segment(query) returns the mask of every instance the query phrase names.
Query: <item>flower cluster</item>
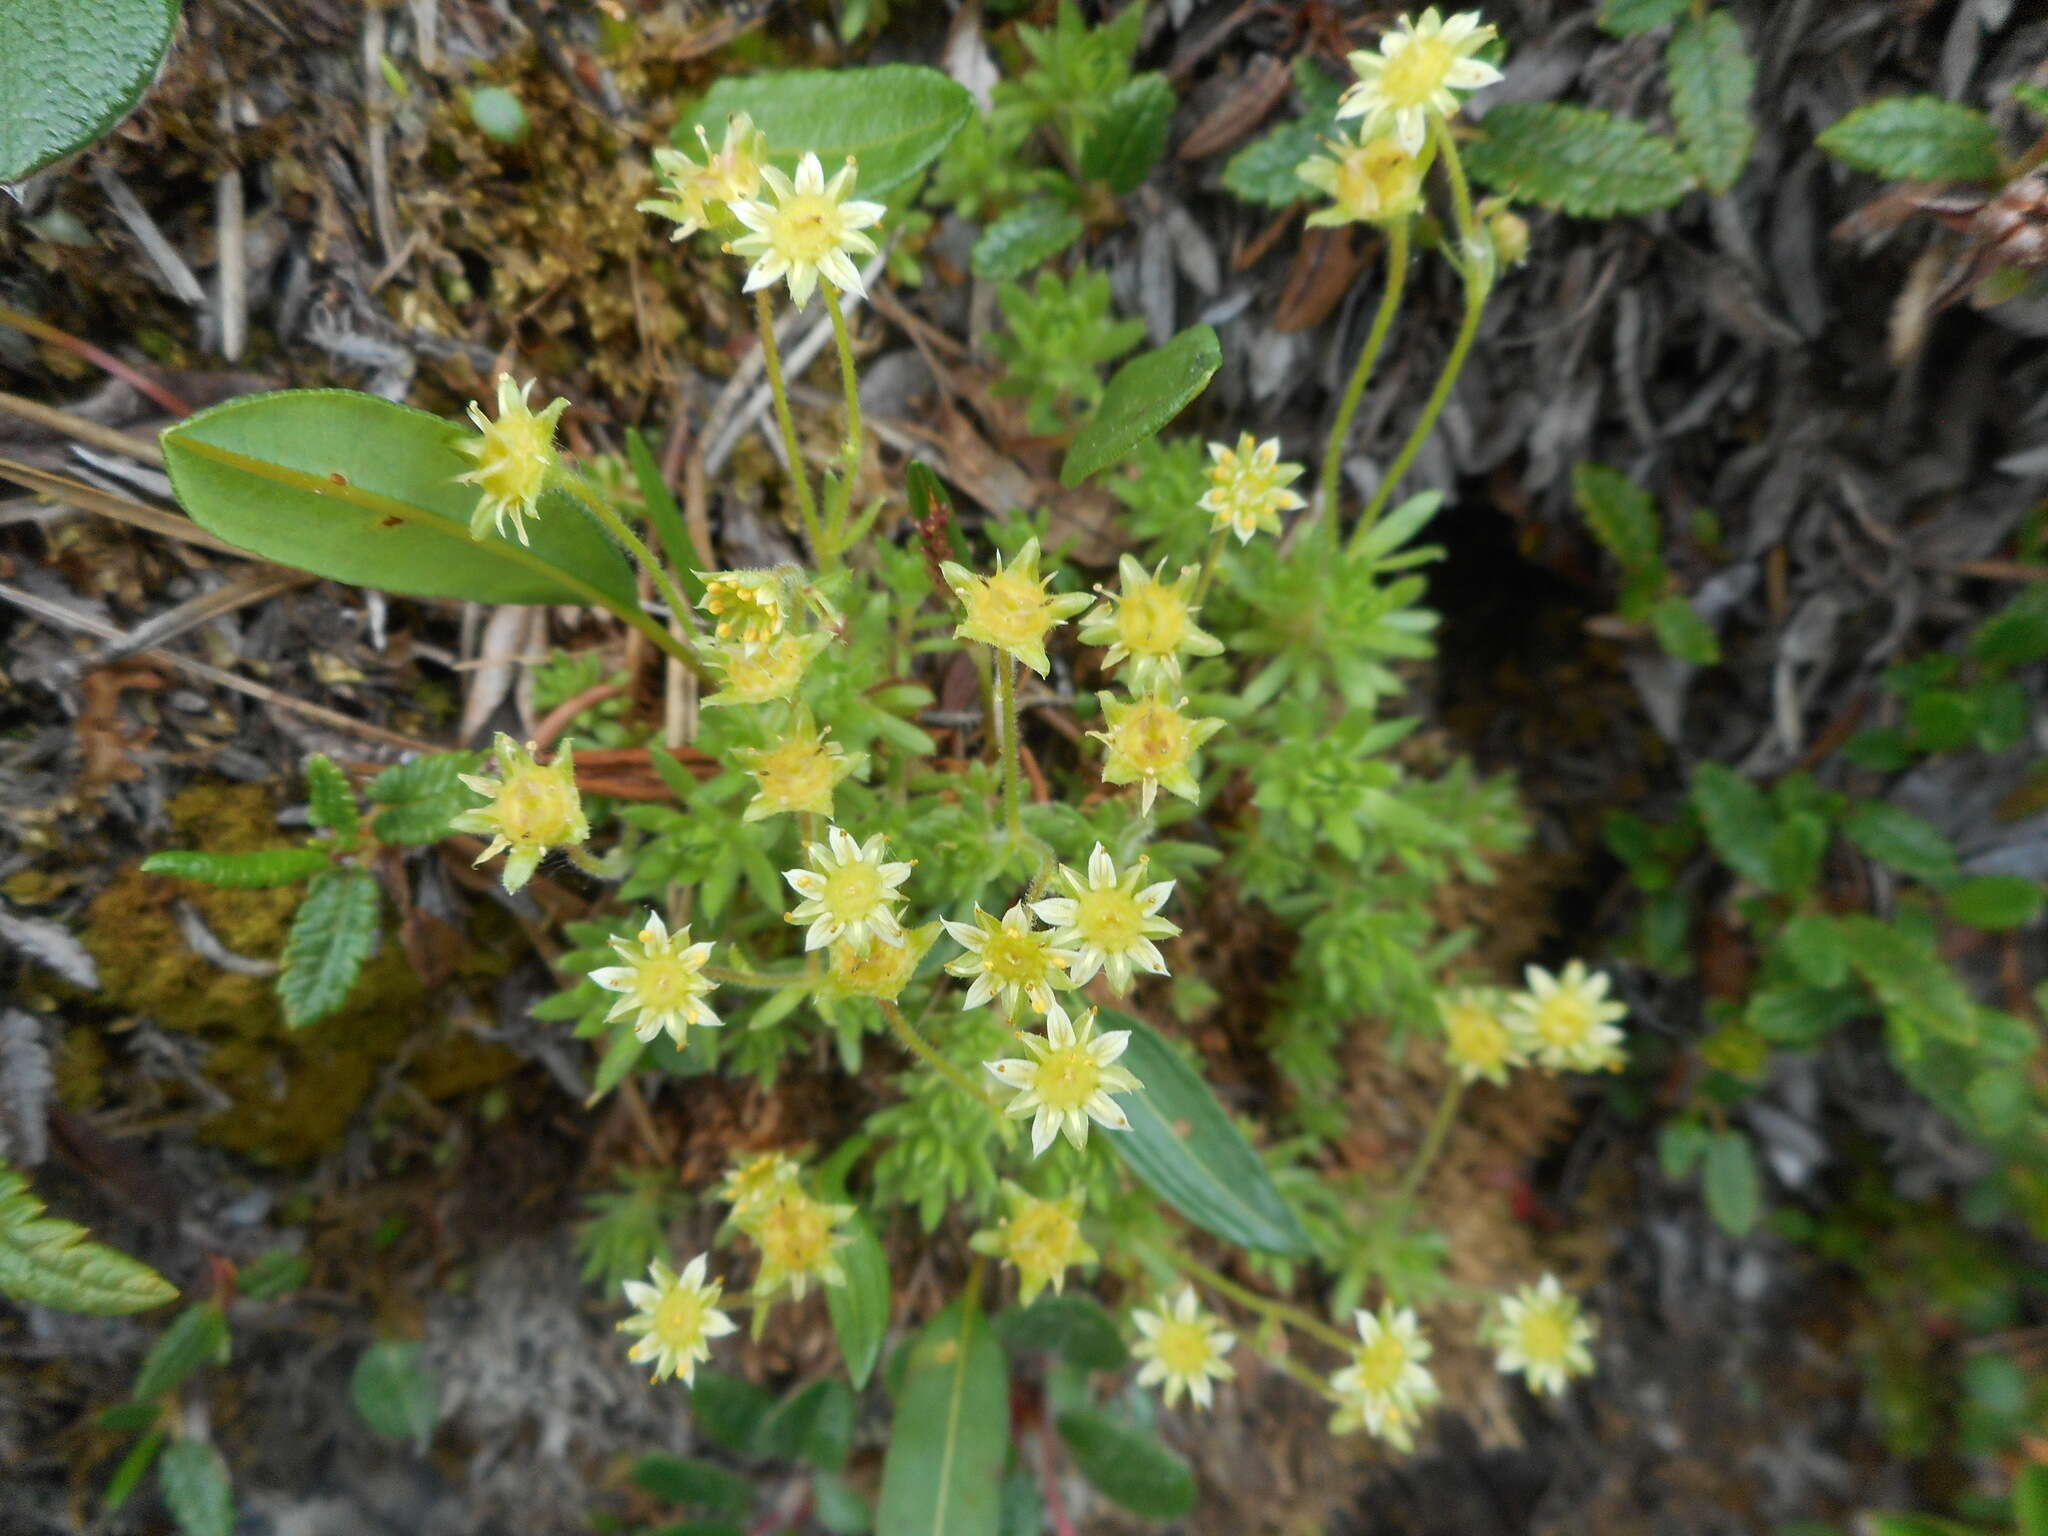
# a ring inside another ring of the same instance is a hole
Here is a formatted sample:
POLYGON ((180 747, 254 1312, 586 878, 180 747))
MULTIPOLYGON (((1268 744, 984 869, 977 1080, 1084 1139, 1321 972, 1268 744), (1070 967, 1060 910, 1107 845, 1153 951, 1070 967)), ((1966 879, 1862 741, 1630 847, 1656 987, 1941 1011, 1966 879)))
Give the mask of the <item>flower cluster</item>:
POLYGON ((838 1255, 853 1236, 842 1228, 855 1212, 851 1205, 822 1202, 805 1185, 800 1164, 783 1151, 756 1154, 730 1170, 719 1194, 730 1206, 729 1225, 751 1240, 760 1256, 752 1293, 763 1302, 786 1288, 796 1300, 804 1298, 813 1280, 827 1287, 845 1285, 846 1277, 838 1255))
POLYGON ((1525 968, 1525 990, 1510 994, 1497 989, 1475 988, 1446 993, 1438 1002, 1446 1058, 1464 1083, 1482 1079, 1503 1085, 1511 1069, 1533 1064, 1550 1071, 1618 1070, 1625 1059, 1624 1034, 1615 1025, 1627 1015, 1625 1006, 1608 998, 1609 980, 1604 974, 1590 973, 1581 961, 1572 960, 1556 976, 1534 964, 1525 968))

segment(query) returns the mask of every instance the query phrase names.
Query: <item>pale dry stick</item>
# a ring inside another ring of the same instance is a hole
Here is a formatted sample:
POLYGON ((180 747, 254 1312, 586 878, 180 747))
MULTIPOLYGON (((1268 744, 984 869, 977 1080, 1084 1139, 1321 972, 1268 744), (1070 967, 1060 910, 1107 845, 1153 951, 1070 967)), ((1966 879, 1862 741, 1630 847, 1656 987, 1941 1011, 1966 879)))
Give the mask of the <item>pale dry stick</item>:
POLYGON ((93 175, 117 217, 125 224, 174 296, 193 308, 203 308, 207 302, 205 290, 189 266, 164 235, 128 186, 106 161, 100 160, 93 163, 93 175))
POLYGON ((398 248, 397 219, 392 195, 386 128, 388 113, 383 97, 385 87, 383 75, 385 24, 382 6, 365 5, 362 38, 363 100, 366 125, 366 157, 368 165, 373 220, 384 257, 389 260, 398 248))
POLYGON ((0 457, 0 480, 11 481, 55 503, 66 504, 222 554, 255 561, 260 558, 216 536, 189 519, 14 460, 0 457))
POLYGON ((77 441, 160 466, 164 463, 164 454, 157 442, 96 422, 66 410, 0 391, 0 410, 77 441))
MULTIPOLYGON (((215 301, 220 330, 219 346, 222 357, 231 363, 239 360, 246 344, 248 312, 246 268, 244 192, 239 161, 228 164, 216 180, 216 246, 218 254, 215 301)), ((218 125, 225 143, 233 142, 233 96, 223 80, 218 110, 218 125)))
POLYGON ((112 665, 136 653, 157 649, 180 635, 237 610, 304 585, 315 579, 311 574, 281 567, 258 565, 239 568, 228 583, 193 596, 148 619, 100 651, 65 662, 61 673, 73 679, 112 665))

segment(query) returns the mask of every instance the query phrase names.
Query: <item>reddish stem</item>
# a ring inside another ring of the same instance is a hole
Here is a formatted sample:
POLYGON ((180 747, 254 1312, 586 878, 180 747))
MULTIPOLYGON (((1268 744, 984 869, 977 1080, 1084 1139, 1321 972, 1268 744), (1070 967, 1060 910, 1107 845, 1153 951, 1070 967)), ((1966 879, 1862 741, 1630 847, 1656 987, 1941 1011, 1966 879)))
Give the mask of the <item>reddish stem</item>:
POLYGON ((1041 1453, 1040 1462, 1040 1482, 1042 1498, 1052 1521, 1055 1536, 1077 1536, 1076 1530, 1065 1509, 1059 1489, 1058 1463, 1053 1431, 1048 1425, 1041 1423, 1038 1430, 1041 1453))
POLYGON ((37 319, 0 305, 0 323, 72 352, 126 383, 181 419, 193 414, 193 407, 165 388, 129 365, 94 345, 37 319))

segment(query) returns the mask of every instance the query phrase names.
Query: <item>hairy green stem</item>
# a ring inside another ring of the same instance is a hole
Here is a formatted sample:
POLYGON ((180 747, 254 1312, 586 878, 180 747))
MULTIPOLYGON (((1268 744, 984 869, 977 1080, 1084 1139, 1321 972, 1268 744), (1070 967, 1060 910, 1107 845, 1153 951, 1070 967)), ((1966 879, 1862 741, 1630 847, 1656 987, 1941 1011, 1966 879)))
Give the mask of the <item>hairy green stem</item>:
POLYGON ((808 542, 821 566, 827 564, 827 553, 816 505, 805 468, 790 406, 774 326, 773 306, 767 288, 756 291, 757 326, 763 353, 764 367, 769 380, 776 414, 788 461, 788 470, 808 542))
POLYGON ((1293 1305, 1268 1297, 1173 1249, 1161 1247, 1158 1252, 1170 1264, 1205 1287, 1247 1308, 1348 1354, 1356 1343, 1320 1319, 1293 1305))
POLYGON ((702 975, 720 985, 760 991, 778 991, 791 986, 807 984, 816 978, 801 971, 780 971, 758 972, 732 968, 707 965, 702 968, 702 975))
POLYGON ((1197 582, 1192 593, 1191 605, 1198 607, 1206 596, 1213 580, 1230 531, 1227 525, 1214 530, 1207 546, 1197 582))
POLYGON ((1324 539, 1328 548, 1335 551, 1341 538, 1337 500, 1341 485, 1342 455, 1363 396, 1404 295, 1410 248, 1410 221, 1404 217, 1385 232, 1386 270, 1381 300, 1341 402, 1326 445, 1314 517, 1324 519, 1324 539))
POLYGON ((907 1049, 956 1087, 1000 1118, 1002 1111, 992 1095, 983 1089, 957 1066, 943 1057, 932 1047, 909 1021, 895 1002, 887 999, 879 999, 880 1006, 896 1037, 907 1049))
POLYGON ((842 472, 850 485, 860 461, 862 445, 862 421, 857 375, 844 311, 836 291, 828 284, 821 285, 826 306, 832 323, 841 374, 846 413, 846 435, 842 448, 842 472))
POLYGON ((1423 1182, 1441 1151, 1465 1092, 1466 1082, 1454 1073, 1447 1083, 1425 1134, 1424 1140, 1394 1196, 1394 1208, 1398 1213, 1397 1234, 1405 1229, 1413 1213, 1423 1182))
MULTIPOLYGON (((651 577, 665 602, 682 623, 694 627, 694 618, 689 605, 661 562, 596 488, 567 466, 557 466, 551 480, 577 499, 651 577)), ((713 680, 690 640, 648 620, 638 625, 661 649, 687 666, 701 681, 713 680)))
POLYGON ((1021 747, 1017 698, 1017 661, 1006 653, 997 653, 994 657, 996 672, 997 712, 1001 723, 1003 760, 1003 794, 1007 833, 1013 843, 1023 841, 1021 812, 1021 747))

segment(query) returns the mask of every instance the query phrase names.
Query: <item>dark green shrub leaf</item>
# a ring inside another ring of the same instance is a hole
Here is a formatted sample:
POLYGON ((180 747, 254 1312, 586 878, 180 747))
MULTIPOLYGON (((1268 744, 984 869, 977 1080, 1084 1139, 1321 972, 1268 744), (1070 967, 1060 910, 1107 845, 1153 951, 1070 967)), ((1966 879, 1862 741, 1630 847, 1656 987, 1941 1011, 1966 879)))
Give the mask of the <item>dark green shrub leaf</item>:
POLYGON ((2014 1482, 2012 1498, 2016 1536, 2048 1536, 2048 1467, 2035 1462, 2022 1468, 2014 1482))
POLYGON ((1849 969, 1848 948, 1834 919, 1824 914, 1802 913, 1791 917, 1778 932, 1777 941, 1787 957, 1805 980, 1818 987, 1836 987, 1846 981, 1849 969))
POLYGON ((630 1473, 634 1483, 646 1492, 668 1503, 724 1514, 745 1515, 753 1503, 752 1487, 748 1480, 727 1469, 709 1462, 662 1453, 650 1453, 637 1458, 630 1473))
POLYGON ((233 1492, 226 1465, 211 1443, 192 1439, 179 1439, 164 1451, 158 1466, 158 1483, 165 1503, 184 1536, 233 1536, 235 1522, 233 1492))
POLYGON ((699 1367, 689 1391, 693 1425, 710 1442, 737 1455, 753 1455, 756 1450, 760 1427, 775 1404, 771 1395, 755 1384, 708 1367, 699 1367))
POLYGON ((1216 1101, 1207 1085, 1152 1028, 1132 1017, 1102 1009, 1103 1029, 1129 1029, 1132 1038, 1122 1062, 1143 1086, 1141 1091, 1118 1098, 1132 1122, 1132 1131, 1110 1136, 1111 1144, 1138 1176, 1185 1218, 1217 1235, 1251 1249, 1294 1257, 1307 1257, 1310 1243, 1294 1215, 1269 1178, 1260 1159, 1216 1101))
POLYGON ((875 1529, 891 1536, 996 1536, 999 1518, 999 1484, 1009 1445, 1009 1399, 1004 1357, 985 1318, 970 1304, 955 1302, 930 1322, 909 1348, 883 1469, 875 1529))
POLYGON ((419 1343, 385 1338, 372 1344, 359 1357, 351 1377, 351 1397, 357 1412, 374 1434, 393 1440, 408 1440, 424 1450, 439 1419, 440 1383, 424 1361, 419 1343))
POLYGON ((839 1254, 847 1284, 826 1289, 826 1303, 849 1377, 857 1390, 865 1385, 879 1357, 891 1314, 891 1287, 885 1252, 865 1218, 855 1218, 851 1224, 853 1239, 839 1254))
POLYGON ((1083 234, 1083 221, 1072 209, 1051 200, 1037 200, 1008 211, 987 227, 974 244, 970 263, 976 276, 989 281, 1015 280, 1073 244, 1083 234))
POLYGON ((696 152, 695 126, 703 124, 714 145, 722 142, 725 124, 733 113, 746 112, 767 137, 771 159, 787 173, 805 151, 816 152, 829 178, 849 156, 857 160, 856 195, 874 197, 912 179, 943 152, 976 108, 970 93, 938 70, 909 64, 729 76, 718 81, 695 110, 679 121, 672 136, 677 144, 696 152))
POLYGON ((1702 1187, 1709 1213, 1718 1225, 1732 1236, 1743 1237, 1754 1227, 1761 1213, 1761 1189, 1752 1146, 1747 1136, 1738 1131, 1726 1130, 1716 1133, 1705 1151, 1702 1187))
POLYGON ((91 1315, 121 1315, 148 1310, 174 1299, 178 1291, 148 1266, 89 1239, 84 1227, 47 1215, 23 1175, 0 1160, 0 1293, 20 1302, 91 1315))
POLYGON ((1116 465, 1141 442, 1150 439, 1200 393, 1221 363, 1220 349, 1215 330, 1203 324, 1184 330, 1158 349, 1143 353, 1122 365, 1110 379, 1099 407, 1077 434, 1060 471, 1062 485, 1075 487, 1089 476, 1116 465))
POLYGON ((1628 574, 1651 568, 1661 569, 1661 533, 1655 504, 1647 491, 1619 471, 1597 461, 1581 461, 1573 466, 1572 479, 1575 501, 1593 536, 1628 574))
POLYGON ((118 1466, 109 1481, 102 1498, 102 1511, 106 1516, 116 1513, 125 1503, 155 1460, 166 1439, 165 1431, 154 1427, 136 1443, 118 1466))
POLYGON ((1191 1512, 1195 1502, 1196 1485, 1186 1462, 1150 1434, 1097 1408, 1074 1408, 1057 1415, 1056 1426, 1078 1469, 1095 1489, 1123 1508, 1148 1519, 1173 1519, 1191 1512))
POLYGON ((239 1270, 236 1277, 236 1288, 241 1294, 254 1300, 274 1299, 302 1287, 310 1274, 310 1266, 303 1256, 282 1248, 270 1250, 239 1270))
POLYGON ((130 111, 154 78, 170 44, 178 16, 176 0, 8 0, 0 9, 0 183, 14 182, 98 139, 130 111))
POLYGON ((1710 1137, 1708 1130, 1698 1120, 1680 1119, 1667 1122, 1660 1131, 1658 1148, 1660 1168, 1667 1180, 1677 1181, 1688 1176, 1704 1154, 1710 1137))
POLYGON ((2000 174, 1999 138, 1991 118, 1968 106, 1927 95, 1884 99, 1855 109, 1825 130, 1816 141, 1823 150, 1857 168, 1895 180, 1993 180, 2000 174))
POLYGON ((1818 880, 1821 862, 1831 837, 1829 826, 1824 817, 1814 811, 1800 810, 1786 815, 1771 832, 1766 853, 1771 889, 1783 895, 1800 896, 1811 890, 1818 880))
POLYGON ((1010 1309, 996 1318, 997 1332, 1012 1354, 1052 1353, 1078 1368, 1095 1372, 1121 1369, 1129 1355, 1114 1319, 1093 1299, 1078 1294, 1069 1296, 1043 1295, 1030 1306, 1010 1309))
POLYGON ((1755 135, 1749 109, 1756 71, 1736 20, 1727 9, 1717 9, 1700 16, 1686 16, 1675 29, 1667 46, 1666 59, 1672 111, 1686 155, 1706 189, 1721 194, 1733 186, 1747 162, 1755 135))
POLYGON ((1722 658, 1716 633, 1697 613, 1683 594, 1671 593, 1658 600, 1649 613, 1651 628, 1660 648, 1674 658, 1696 665, 1715 665, 1722 658))
POLYGON ((1691 797, 1710 845, 1729 867, 1753 884, 1769 890, 1775 882, 1769 853, 1777 819, 1765 794, 1723 764, 1702 762, 1694 776, 1691 797))
POLYGON ((1999 1066, 1978 1073, 1970 1080, 1966 1093, 1967 1104, 1978 1123, 1979 1132, 1986 1140, 1997 1141, 2014 1134, 2024 1126, 2033 1106, 2033 1092, 2026 1073, 2014 1067, 1999 1066))
POLYGON ((1842 823, 1847 836, 1869 857, 1899 872, 1930 883, 1942 883, 1954 877, 1957 872, 1954 850, 1938 828, 1917 815, 1884 802, 1866 802, 1855 807, 1842 823))
POLYGON ((407 845, 425 845, 445 837, 449 820, 478 802, 476 795, 460 782, 460 775, 475 772, 479 754, 469 752, 429 754, 384 770, 367 786, 366 797, 374 804, 384 807, 373 817, 372 832, 382 842, 407 845))
POLYGON ((2002 669, 2028 665, 2048 658, 2048 592, 2034 585, 1981 625, 1970 640, 1971 656, 1986 668, 2002 669))
POLYGON ((836 1472, 843 1467, 850 1451, 855 1425, 855 1400, 846 1383, 832 1376, 809 1383, 776 1406, 762 1423, 759 1441, 761 1455, 773 1461, 801 1461, 817 1469, 836 1472))
POLYGON ((451 597, 481 602, 596 605, 637 612, 634 578, 624 558, 588 513, 565 494, 550 491, 528 528, 532 547, 492 534, 478 541, 468 533, 478 489, 455 481, 475 465, 453 446, 472 430, 413 409, 348 390, 306 390, 242 397, 198 413, 162 433, 167 468, 180 503, 201 526, 254 553, 322 576, 409 595, 451 597))
POLYGON ((269 888, 308 880, 331 868, 331 856, 320 848, 282 848, 239 853, 214 853, 173 849, 148 856, 140 867, 144 873, 167 876, 223 888, 240 889, 269 888))
POLYGON ((1929 1034, 1959 1045, 1974 1044, 1979 1034, 1978 1012, 1962 983, 1929 941, 1899 925, 1856 913, 1838 920, 1854 969, 1870 987, 1887 1016, 1912 1031, 1929 1034))
POLYGON ((485 136, 504 144, 516 144, 525 139, 530 130, 529 118, 518 96, 507 88, 496 86, 483 86, 469 92, 467 102, 472 122, 485 136))
POLYGON ((1305 115, 1270 129, 1235 154, 1226 164, 1222 178, 1225 188, 1242 200, 1270 207, 1288 207, 1309 197, 1312 190, 1298 178, 1298 167, 1316 152, 1322 139, 1336 132, 1335 111, 1344 86, 1306 52, 1295 61, 1294 77, 1305 115))
POLYGON ((1685 13, 1690 0, 1605 0, 1598 18, 1598 25, 1610 34, 1621 36, 1645 33, 1675 20, 1685 13))
POLYGON ((834 1536, 865 1536, 873 1529, 873 1512, 869 1500, 847 1479, 835 1473, 818 1472, 812 1480, 813 1512, 818 1523, 834 1536))
POLYGON ((1752 995, 1744 1012, 1748 1022, 1766 1041, 1792 1050, 1816 1049, 1839 1025, 1871 1012, 1869 1001, 1858 988, 1787 986, 1762 988, 1752 995))
POLYGON ((1596 110, 1556 104, 1505 104, 1495 107, 1484 119, 1485 138, 1473 145, 1466 161, 1473 177, 1507 196, 1581 217, 1606 218, 1618 213, 1644 213, 1676 204, 1693 186, 1692 174, 1672 143, 1640 125, 1596 110))
POLYGON ((363 869, 334 867, 315 878, 294 917, 283 952, 277 987, 289 1027, 302 1028, 340 1009, 375 944, 378 935, 379 893, 375 878, 363 869))
POLYGON ((229 1338, 225 1317, 219 1307, 210 1302, 197 1304, 180 1313, 154 1342, 140 1366, 130 1396, 135 1401, 150 1401, 174 1390, 202 1366, 223 1362, 228 1358, 229 1338))
POLYGON ((1130 79, 1115 91, 1089 130, 1078 157, 1083 175, 1106 183, 1120 197, 1136 189, 1163 155, 1177 97, 1166 77, 1156 72, 1145 72, 1130 79))
POLYGON ((2021 927, 2041 912, 2044 902, 2044 893, 2040 883, 2020 877, 1991 875, 1964 880, 1944 890, 1942 899, 1951 915, 1959 921, 1984 929, 1997 931, 2021 927))

